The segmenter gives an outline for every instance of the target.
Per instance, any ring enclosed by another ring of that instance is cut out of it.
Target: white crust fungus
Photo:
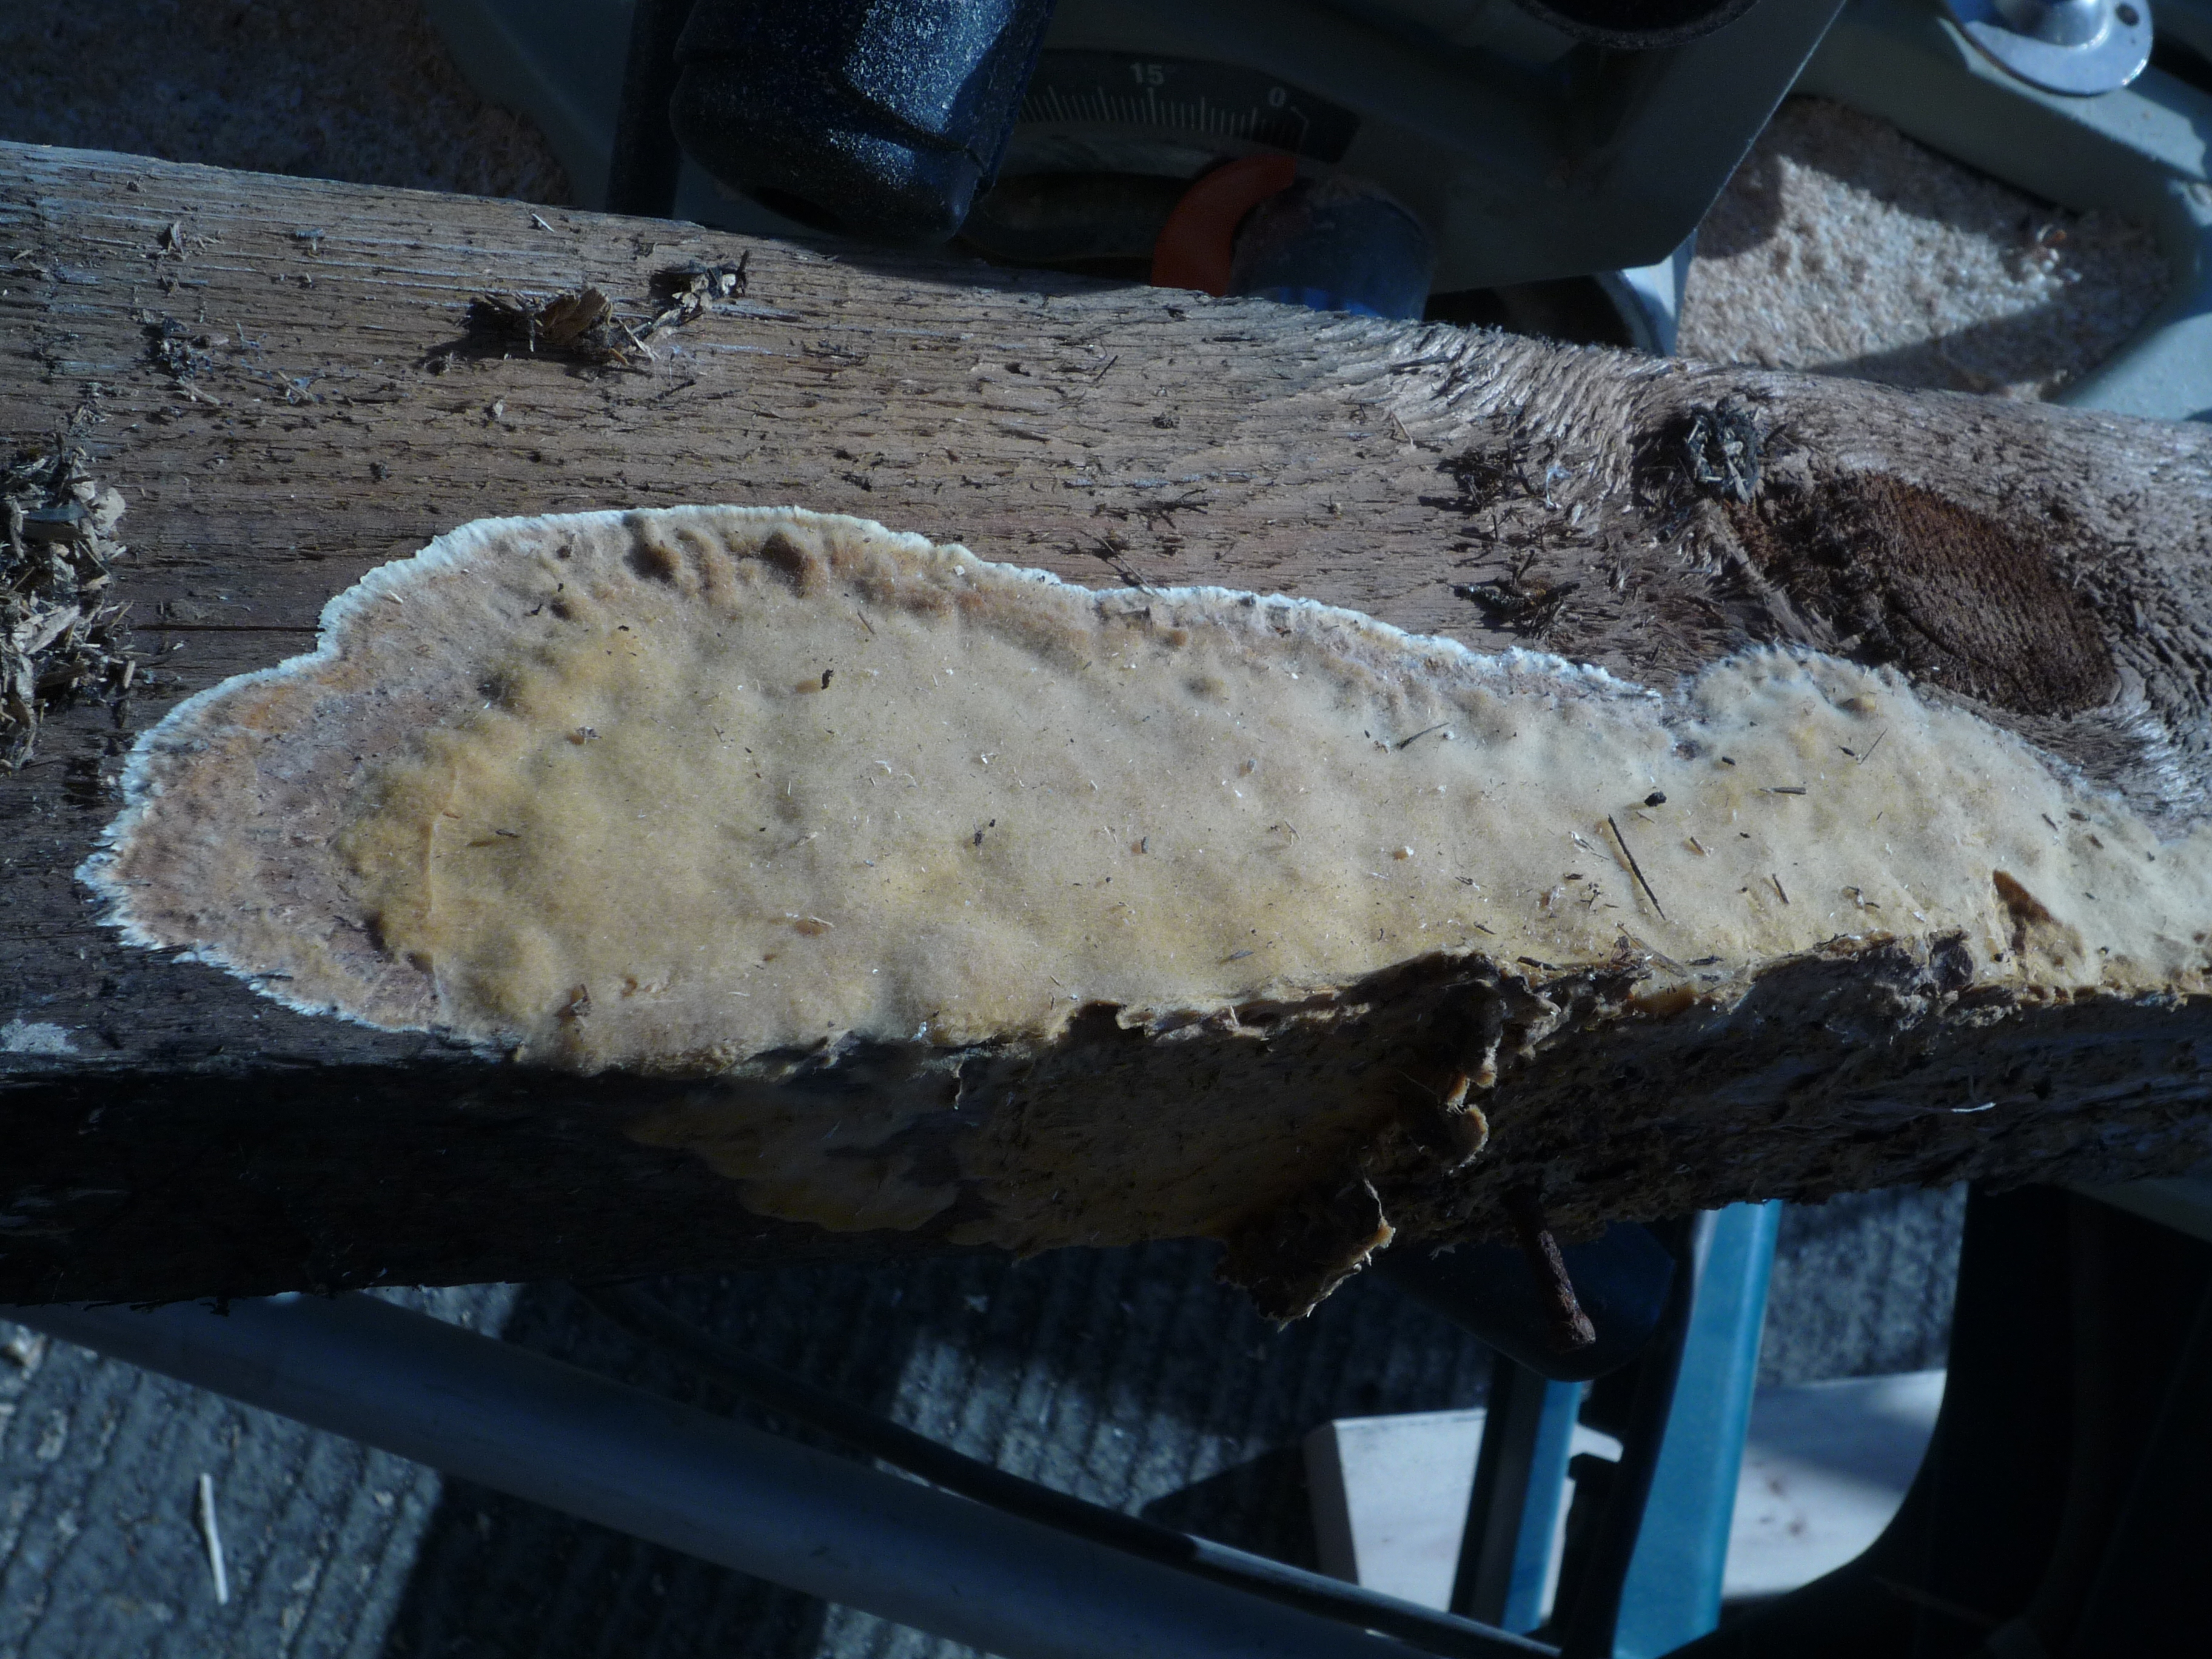
[[[440,1029],[535,1064],[710,1077],[848,1038],[932,1048],[1052,1043],[1085,1008],[1109,1004],[1123,1026],[1166,1032],[1261,998],[1295,1003],[1416,957],[1478,957],[1532,985],[1633,954],[1648,970],[1636,1003],[1653,1017],[1835,940],[1964,939],[1978,977],[2028,998],[2203,989],[2209,892],[2204,836],[2163,844],[2124,806],[2079,787],[2021,740],[1881,672],[1820,657],[1751,652],[1660,692],[1526,652],[1489,657],[1310,601],[1209,589],[1092,592],[854,519],[750,507],[685,507],[471,523],[374,572],[329,605],[318,650],[191,698],[138,744],[125,810],[83,874],[133,942],[187,949],[289,1004],[389,1028]],[[804,1139],[799,1120],[745,1128],[744,1172],[762,1180]],[[949,1200],[941,1182],[890,1219],[908,1225]]]

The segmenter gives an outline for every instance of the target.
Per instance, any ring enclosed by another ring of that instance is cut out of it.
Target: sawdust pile
[[[1801,99],[1784,104],[1702,224],[1684,300],[1679,348],[1684,356],[1840,375],[1889,384],[2033,398],[2048,398],[2109,357],[2162,299],[2168,270],[2148,228],[2107,213],[2074,214],[2033,198],[1923,148],[1885,122],[1823,100]]]

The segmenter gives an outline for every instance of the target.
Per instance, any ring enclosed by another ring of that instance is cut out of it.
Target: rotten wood
[[[919,1243],[757,1219],[697,1158],[626,1136],[627,1117],[679,1085],[493,1068],[435,1039],[295,1014],[213,968],[118,943],[73,876],[118,805],[114,782],[132,735],[185,695],[308,647],[322,605],[369,569],[471,518],[710,500],[850,512],[1096,586],[1212,584],[1312,597],[1486,649],[1529,646],[1660,684],[1753,642],[1791,642],[1885,664],[2034,740],[2178,833],[2207,811],[2212,435],[2201,428],[1647,358],[910,256],[753,241],[682,225],[183,167],[108,155],[0,145],[0,438],[18,447],[75,441],[127,504],[112,579],[148,665],[128,698],[51,712],[33,763],[0,781],[0,1098],[11,1153],[0,1193],[0,1299],[130,1298],[670,1270]],[[1561,1231],[1748,1197],[1808,1197],[1899,1182],[2121,1176],[2180,1168],[2205,1154],[2203,1000],[1970,1009],[1941,949],[1809,962],[1723,1018],[1671,1031],[1632,1066],[1572,1040],[1580,1009],[1626,994],[1600,979],[1553,988],[1525,1075],[1485,1102],[1499,1182],[1536,1181]],[[746,281],[610,362],[470,331],[481,298],[598,292],[641,326],[666,302],[658,272],[744,268]],[[1389,1231],[1365,1186],[1311,1205],[1316,1253]],[[1795,1021],[1789,1063],[1735,1064],[1729,1036],[1770,1018]],[[1447,1204],[1431,1182],[1425,1224],[1507,1237],[1500,1203]],[[1299,1232],[1295,1206],[1255,1224],[1267,1237]]]

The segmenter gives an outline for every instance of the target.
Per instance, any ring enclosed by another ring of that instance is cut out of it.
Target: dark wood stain
[[[1753,503],[1728,503],[1729,522],[1760,572],[1833,631],[1838,652],[1871,665],[1894,664],[1911,674],[2014,714],[2043,716],[2073,714],[2106,702],[2118,683],[2113,658],[2094,610],[2063,581],[2043,542],[1914,483],[1878,473],[1827,478],[1805,489],[1769,490]]]

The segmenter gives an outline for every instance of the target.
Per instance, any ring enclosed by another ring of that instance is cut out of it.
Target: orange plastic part
[[[1154,286],[1194,289],[1218,296],[1225,294],[1231,277],[1235,234],[1246,216],[1261,202],[1289,187],[1297,179],[1297,159],[1285,153],[1243,156],[1219,167],[1197,179],[1176,204],[1156,241],[1150,280]]]

